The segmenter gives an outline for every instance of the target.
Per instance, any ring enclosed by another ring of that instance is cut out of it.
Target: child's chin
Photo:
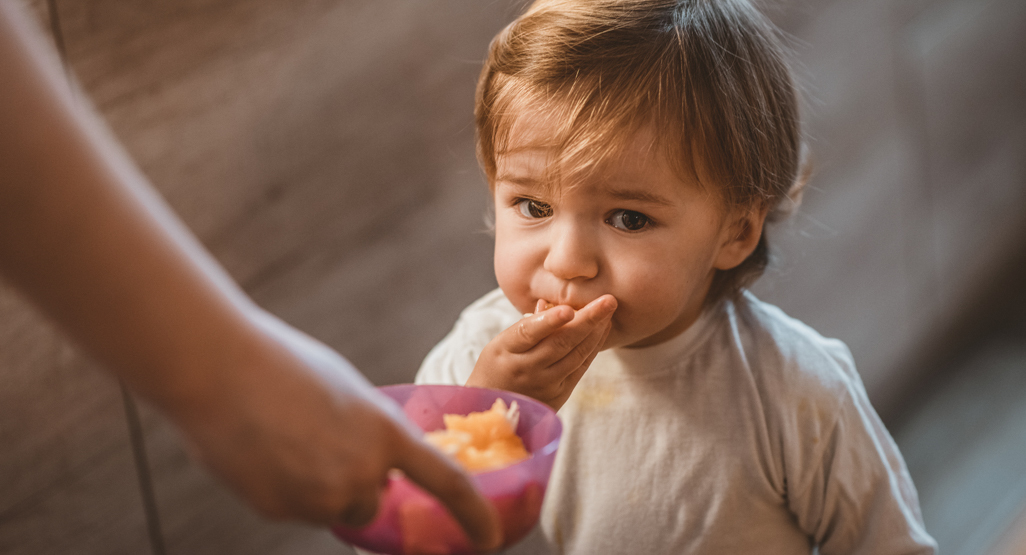
[[[657,333],[656,335],[625,337],[621,338],[613,344],[607,339],[608,346],[603,348],[626,348],[631,349],[649,347],[664,342],[668,338],[660,338]]]
[[[636,342],[636,339],[632,341],[631,338],[616,334],[615,331],[611,331],[605,342],[601,348],[602,351],[615,348],[630,348],[632,342]]]

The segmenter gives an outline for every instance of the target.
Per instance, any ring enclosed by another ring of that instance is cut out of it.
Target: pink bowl
[[[506,548],[520,540],[536,525],[562,431],[562,425],[550,407],[528,397],[500,390],[454,386],[405,384],[379,388],[400,404],[411,421],[426,431],[442,429],[444,414],[460,414],[488,410],[498,397],[508,404],[516,399],[520,408],[520,418],[517,431],[531,457],[508,467],[472,475],[477,488],[496,507],[502,522]],[[374,552],[391,555],[435,554],[461,555],[474,553],[468,538],[450,514],[437,500],[403,477],[390,478],[374,521],[367,527],[356,529],[341,526],[333,528],[334,534],[343,541]]]

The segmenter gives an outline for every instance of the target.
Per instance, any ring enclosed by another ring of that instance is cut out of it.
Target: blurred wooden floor
[[[925,522],[937,540],[943,555],[1020,555],[1026,552],[1026,339],[1026,290],[1020,286],[1026,282],[1026,252],[1025,248],[1016,263],[1009,265],[1004,293],[981,301],[992,305],[989,310],[990,317],[967,346],[944,360],[935,360],[939,373],[931,383],[924,385],[917,399],[891,427],[918,489]]]
[[[28,4],[62,50],[83,100],[95,104],[136,161],[190,228],[259,303],[343,353],[379,384],[409,381],[424,354],[446,333],[462,307],[493,287],[490,237],[481,231],[488,193],[473,156],[472,103],[474,82],[489,38],[515,15],[519,1],[363,0],[0,0]],[[978,308],[1001,282],[1007,253],[1021,249],[1026,237],[1026,4],[1018,0],[786,0],[771,14],[793,37],[808,98],[807,125],[818,171],[798,217],[771,232],[779,257],[757,292],[826,334],[849,343],[874,402],[892,421],[912,410],[915,391],[945,353],[960,353],[988,313]],[[345,553],[325,531],[262,521],[187,457],[172,427],[143,403],[135,417],[120,388],[6,286],[0,289],[0,553]],[[946,458],[922,467],[924,484],[944,482]],[[140,469],[153,479],[140,485]]]

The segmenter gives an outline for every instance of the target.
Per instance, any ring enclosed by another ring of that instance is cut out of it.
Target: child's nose
[[[558,278],[568,280],[579,278],[589,279],[596,277],[599,267],[597,253],[593,238],[586,230],[576,226],[569,225],[553,227],[549,250],[544,262],[544,268]]]

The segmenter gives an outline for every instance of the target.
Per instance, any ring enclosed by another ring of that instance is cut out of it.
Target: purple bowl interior
[[[561,432],[561,425],[551,408],[533,399],[506,391],[458,386],[418,386],[405,384],[378,388],[402,406],[408,418],[426,432],[444,428],[443,414],[464,414],[489,410],[497,398],[502,398],[509,406],[515,399],[520,409],[521,417],[516,431],[523,441],[527,450],[531,453],[541,450],[550,443],[558,439]]]
[[[562,429],[562,425],[551,408],[530,398],[504,391],[456,386],[403,384],[383,387],[379,390],[399,403],[411,421],[427,432],[443,428],[443,414],[466,414],[490,409],[496,398],[501,398],[508,404],[516,400],[521,410],[517,432],[532,457],[504,468],[472,475],[477,488],[497,509],[503,522],[507,546],[519,540],[536,524],[544,491],[547,486]],[[357,529],[338,527],[333,529],[336,536],[349,543],[378,553],[400,555],[413,552],[447,553],[456,555],[473,552],[466,536],[450,514],[431,496],[403,477],[391,478],[375,520],[368,527]]]

